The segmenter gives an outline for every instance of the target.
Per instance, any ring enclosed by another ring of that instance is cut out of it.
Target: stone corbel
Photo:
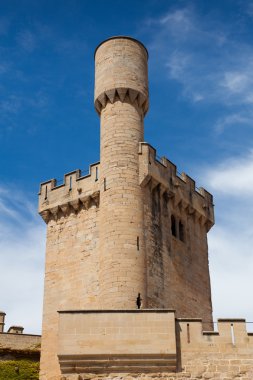
[[[57,206],[50,209],[51,214],[52,213],[54,220],[57,220],[59,210],[59,206]]]
[[[99,200],[100,202],[99,196],[99,192],[96,192],[96,193],[92,195],[92,200],[94,203],[97,208],[99,205]]]
[[[151,178],[151,191],[152,191],[161,184],[160,183],[160,182],[156,180],[153,178]]]
[[[69,202],[71,207],[73,208],[76,213],[79,209],[80,203],[79,199],[75,200],[73,200]]]
[[[81,203],[82,203],[85,210],[89,210],[88,209],[90,206],[91,197],[89,196],[84,197],[80,198]]]
[[[49,210],[45,210],[45,211],[40,212],[41,217],[42,217],[46,224],[49,222],[50,218],[50,214],[51,214]]]
[[[188,205],[187,210],[187,211],[189,215],[194,215],[196,211],[192,206]]]
[[[69,204],[68,203],[66,204],[60,205],[60,208],[64,216],[68,214],[69,208]]]

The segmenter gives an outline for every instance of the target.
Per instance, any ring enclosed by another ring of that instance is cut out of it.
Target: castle
[[[55,179],[42,183],[39,195],[39,213],[47,224],[46,264],[40,376],[41,380],[80,379],[101,375],[105,377],[111,373],[146,374],[155,378],[159,372],[169,379],[226,379],[253,379],[253,334],[247,333],[245,320],[219,320],[217,332],[213,330],[211,296],[208,257],[207,233],[214,224],[213,197],[203,188],[196,188],[194,180],[185,174],[178,174],[176,166],[166,158],[158,159],[155,149],[144,141],[144,119],[149,107],[148,78],[148,52],[142,43],[130,37],[113,37],[101,43],[95,51],[95,107],[100,119],[100,162],[90,165],[89,175],[83,176],[80,169],[64,175],[64,184],[58,185]]]

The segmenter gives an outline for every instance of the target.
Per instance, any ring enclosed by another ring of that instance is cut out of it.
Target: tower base
[[[174,311],[168,310],[94,310],[92,311],[63,311],[59,313],[59,340],[58,357],[62,374],[105,373],[120,372],[135,373],[176,372],[176,361],[175,321]]]

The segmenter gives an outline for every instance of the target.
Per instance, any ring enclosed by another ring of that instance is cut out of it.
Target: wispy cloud
[[[216,167],[209,170],[205,183],[213,190],[219,192],[219,195],[226,195],[238,197],[240,201],[244,197],[246,197],[248,201],[248,196],[251,196],[253,191],[253,150],[248,153],[248,154],[241,157],[235,157],[228,159],[221,163]],[[252,202],[253,205],[253,199]]]
[[[226,107],[227,116],[241,113],[240,107],[250,106],[253,101],[253,49],[252,45],[240,39],[240,32],[235,36],[233,24],[219,22],[218,18],[211,18],[207,15],[200,15],[193,5],[189,6],[172,10],[156,19],[149,19],[146,26],[152,36],[148,48],[155,53],[151,55],[155,61],[157,56],[160,60],[153,63],[154,67],[159,67],[159,62],[163,62],[164,70],[167,70],[168,79],[175,81],[180,84],[183,96],[188,100],[194,103],[217,104]],[[237,120],[242,124],[246,125],[245,118],[249,119],[252,115],[246,114],[243,119]],[[229,123],[232,119],[226,119],[225,124]],[[222,132],[222,126],[219,131]]]
[[[8,328],[11,324],[16,324],[24,326],[27,333],[40,333],[41,327],[42,303],[43,272],[45,231],[45,227],[37,216],[36,208],[34,206],[24,194],[18,191],[17,187],[12,186],[4,187],[0,185],[0,254],[1,258],[0,275],[2,284],[5,284],[0,289],[0,309],[7,313],[6,323]]]
[[[216,226],[209,232],[209,245],[214,309],[215,317],[245,317],[249,321],[253,321],[253,315],[252,308],[248,300],[249,295],[253,285],[253,254],[252,250],[253,242],[252,217],[253,211],[253,200],[252,196],[253,182],[253,150],[242,156],[227,159],[212,168],[206,168],[202,175],[202,181],[206,184],[208,189],[214,194],[215,208],[217,212],[217,216]]]
[[[237,127],[244,126],[248,126],[253,128],[253,113],[249,112],[245,114],[242,112],[238,113],[233,113],[223,117],[219,119],[215,125],[215,129],[217,133],[218,134],[223,133],[225,129],[230,128],[235,126]]]

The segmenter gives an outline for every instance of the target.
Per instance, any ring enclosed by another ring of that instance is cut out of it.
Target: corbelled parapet
[[[118,99],[123,103],[127,97],[130,102],[135,103],[142,109],[144,114],[148,111],[148,76],[147,63],[148,53],[144,45],[134,38],[122,36],[119,36],[110,38],[99,45],[95,52],[95,107],[98,113],[106,106],[107,102],[113,103]]]
[[[213,196],[203,188],[197,188],[193,179],[184,173],[179,174],[175,165],[165,157],[159,160],[157,158],[156,151],[152,146],[147,143],[140,143],[139,147],[140,171],[140,186],[145,187],[151,180],[152,184],[152,187],[160,186],[161,194],[166,194],[167,198],[173,202],[173,206],[182,212],[183,211],[200,221],[201,224],[206,226],[207,232],[214,224],[214,213]]]
[[[52,218],[56,220],[59,217],[63,215],[67,215],[72,212],[76,213],[83,208],[87,209],[93,205],[99,206],[99,187],[98,183],[99,169],[99,163],[90,164],[89,174],[83,176],[81,171],[79,169],[64,175],[64,179],[62,184],[58,184],[56,179],[54,179],[44,182],[40,185],[39,200],[39,212],[46,224]]]

